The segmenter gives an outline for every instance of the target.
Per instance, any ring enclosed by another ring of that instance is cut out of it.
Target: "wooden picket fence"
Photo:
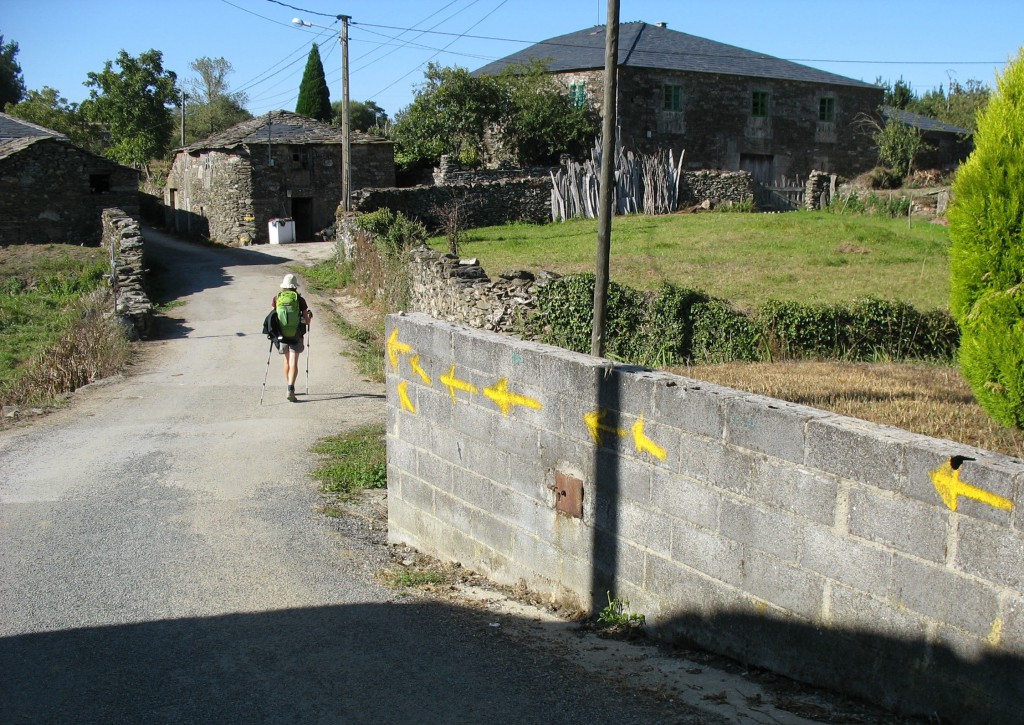
[[[666,214],[675,211],[678,202],[684,152],[680,153],[679,162],[675,162],[673,152],[662,150],[654,154],[643,154],[627,151],[617,144],[615,162],[615,194],[614,207],[617,214],[643,213],[648,214]],[[595,218],[599,215],[600,175],[602,152],[599,139],[591,151],[590,159],[581,163],[570,161],[556,172],[552,172],[552,220],[557,221],[573,218]]]

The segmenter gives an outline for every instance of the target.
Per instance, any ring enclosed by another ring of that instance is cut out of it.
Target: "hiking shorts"
[[[285,354],[286,351],[290,350],[296,353],[302,353],[304,350],[304,343],[302,338],[300,338],[295,342],[291,342],[291,343],[281,340],[275,345],[280,354]]]

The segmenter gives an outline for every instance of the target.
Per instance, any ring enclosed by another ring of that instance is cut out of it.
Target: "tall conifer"
[[[313,43],[307,61],[300,87],[296,110],[298,114],[329,123],[331,119],[331,110],[329,92],[317,44]]]
[[[948,214],[950,229],[951,311],[961,329],[960,368],[982,407],[997,421],[1007,426],[1024,428],[1024,48],[998,79],[998,89],[978,118],[974,152],[960,168],[953,185],[954,203]]]

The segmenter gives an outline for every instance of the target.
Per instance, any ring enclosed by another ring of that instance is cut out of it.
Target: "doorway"
[[[313,199],[309,197],[293,197],[291,200],[291,216],[295,224],[296,241],[313,241],[315,229],[313,223]]]
[[[774,172],[773,167],[774,157],[771,155],[753,154],[740,154],[740,170],[749,172],[754,180],[762,185],[769,186],[773,184],[774,180]]]

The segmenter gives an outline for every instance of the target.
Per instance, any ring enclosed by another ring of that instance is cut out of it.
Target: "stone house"
[[[937,169],[945,171],[954,169],[968,157],[973,149],[973,135],[970,130],[905,110],[887,106],[883,109],[882,118],[887,121],[894,120],[918,130],[929,148],[918,156],[915,164],[918,169]]]
[[[118,207],[132,215],[138,215],[138,171],[75,147],[63,134],[0,112],[0,219],[0,244],[43,243],[99,244],[102,232],[101,214],[104,208]]]
[[[335,212],[341,200],[343,139],[341,129],[288,111],[276,111],[241,123],[177,151],[163,192],[167,224],[179,232],[204,237],[223,244],[268,243],[268,226],[272,219],[292,218],[298,241],[312,240],[316,232],[334,223]],[[350,138],[352,190],[395,185],[394,144],[383,138],[353,131]]]
[[[646,153],[665,148],[684,152],[686,169],[748,170],[759,182],[770,183],[782,176],[805,175],[814,169],[851,176],[877,165],[877,149],[857,121],[860,114],[876,114],[883,101],[883,88],[770,56],[669,29],[662,23],[633,22],[620,24],[617,96],[619,139],[628,148]],[[597,26],[541,42],[478,69],[475,74],[494,74],[511,64],[542,60],[563,84],[576,103],[590,103],[599,110],[603,101],[605,26]]]

